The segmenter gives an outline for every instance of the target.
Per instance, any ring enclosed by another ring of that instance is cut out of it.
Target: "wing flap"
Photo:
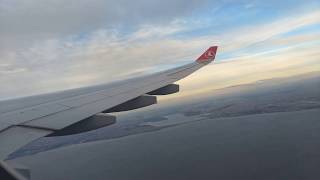
[[[35,106],[19,110],[7,113],[5,113],[0,116],[1,120],[0,121],[5,122],[9,124],[16,125],[35,119],[43,117],[56,113],[70,109],[69,107],[58,104],[52,103],[51,104],[47,104]]]
[[[12,126],[2,131],[0,135],[0,140],[1,144],[0,149],[0,159],[3,159],[16,150],[34,140],[47,135],[53,132],[53,131],[28,127],[16,126]]]

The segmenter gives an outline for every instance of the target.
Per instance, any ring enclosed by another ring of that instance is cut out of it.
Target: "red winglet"
[[[213,46],[211,47],[196,60],[199,63],[207,63],[213,61],[215,58],[218,47],[219,46]]]

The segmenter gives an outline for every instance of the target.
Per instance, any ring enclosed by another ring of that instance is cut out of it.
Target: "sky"
[[[163,70],[193,61],[206,50],[209,46],[218,45],[219,49],[216,61],[189,77],[179,82],[183,90],[179,97],[200,94],[204,94],[213,90],[236,85],[250,83],[261,80],[282,77],[287,77],[311,72],[320,71],[320,0],[271,0],[267,1],[249,0],[155,0],[119,0],[115,1],[107,0],[0,0],[0,100],[99,84]]]

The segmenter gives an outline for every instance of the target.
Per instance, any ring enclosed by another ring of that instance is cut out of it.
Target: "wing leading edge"
[[[78,127],[80,122],[86,122],[81,124],[82,130],[86,123],[93,124],[91,120],[96,118],[100,114],[127,102],[131,102],[142,96],[151,92],[170,92],[177,92],[178,87],[171,84],[191,74],[214,60],[217,50],[217,46],[211,47],[194,62],[172,69],[146,76],[121,81],[114,83],[84,88],[65,91],[52,94],[47,94],[36,96],[12,100],[8,100],[0,102],[0,160],[5,158],[10,154],[26,144],[41,137],[59,132],[71,127],[76,124],[74,127]],[[172,89],[167,89],[163,87],[169,87]]]

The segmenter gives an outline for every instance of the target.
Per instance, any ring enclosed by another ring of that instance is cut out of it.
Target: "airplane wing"
[[[84,88],[70,90],[54,93],[3,101],[0,102],[0,160],[5,159],[8,155],[30,142],[44,136],[57,136],[75,134],[95,129],[109,125],[115,122],[115,117],[106,114],[106,113],[124,111],[138,108],[150,105],[156,103],[156,95],[164,95],[174,93],[179,90],[179,85],[171,84],[189,75],[214,60],[217,50],[217,46],[211,47],[194,62],[183,66],[153,74],[108,84]]]

